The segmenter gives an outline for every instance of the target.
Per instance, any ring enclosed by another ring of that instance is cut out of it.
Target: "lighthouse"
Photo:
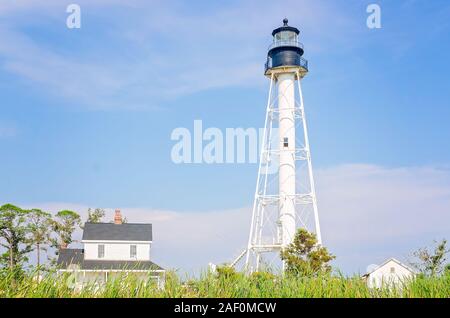
[[[276,29],[272,32],[273,40],[273,44],[269,47],[267,68],[265,73],[272,78],[272,76],[276,78],[276,82],[278,94],[278,114],[279,136],[279,219],[281,230],[281,245],[286,246],[290,243],[295,234],[295,202],[294,198],[296,191],[295,148],[296,143],[295,124],[295,82],[300,70],[306,71],[305,65],[302,65],[302,56],[304,52],[302,46],[298,41],[299,30],[288,25],[288,19],[283,20],[284,25]]]
[[[273,30],[272,35],[273,39],[268,49],[267,58],[264,69],[265,76],[269,78],[270,82],[264,129],[253,208],[249,239],[247,247],[236,259],[231,265],[235,266],[245,256],[245,269],[249,272],[261,270],[262,266],[267,266],[273,269],[280,260],[280,251],[287,247],[293,240],[298,229],[304,228],[315,233],[319,244],[321,244],[321,236],[310,149],[301,84],[302,79],[308,74],[308,62],[304,57],[304,46],[299,40],[300,31],[295,27],[288,25],[288,19],[283,19],[283,25]]]

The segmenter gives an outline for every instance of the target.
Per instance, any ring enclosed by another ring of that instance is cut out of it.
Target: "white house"
[[[401,284],[409,280],[413,279],[415,275],[415,271],[408,266],[402,263],[394,258],[390,258],[380,265],[375,268],[371,271],[363,276],[366,280],[368,287],[373,288],[379,288],[383,286],[390,286],[395,285],[401,287]]]
[[[154,279],[160,288],[164,285],[165,270],[150,260],[152,240],[152,224],[122,223],[122,217],[119,209],[115,211],[114,223],[85,223],[83,231],[82,242],[84,247],[81,249],[60,248],[57,262],[59,267],[59,272],[71,272],[75,274],[75,284],[80,285],[85,283],[94,281],[100,283],[125,273],[132,273],[142,279]]]

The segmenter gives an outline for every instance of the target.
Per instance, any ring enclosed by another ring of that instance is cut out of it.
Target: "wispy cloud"
[[[31,27],[41,28],[44,35],[57,33],[65,39],[78,41],[73,32],[65,29],[65,6],[71,1],[5,1],[0,6],[0,15],[3,19],[0,36],[0,61],[3,68],[43,91],[66,99],[69,104],[94,109],[133,108],[156,108],[161,101],[208,89],[232,86],[250,86],[263,84],[265,79],[261,76],[267,45],[270,40],[270,30],[278,25],[284,16],[289,15],[292,22],[308,32],[313,40],[309,44],[314,51],[340,41],[346,43],[353,22],[342,13],[338,6],[333,6],[326,2],[292,1],[285,7],[272,2],[247,1],[231,6],[224,5],[219,8],[192,9],[193,4],[178,2],[150,2],[137,0],[124,3],[119,1],[89,1],[79,0],[82,10],[83,27],[96,31],[94,36],[84,32],[82,37],[91,38],[92,45],[75,50],[68,50],[59,40],[48,43],[37,40],[26,30]]]
[[[317,170],[317,179],[320,214],[324,243],[337,256],[336,265],[350,273],[359,271],[364,272],[367,265],[380,262],[391,256],[406,260],[412,250],[449,235],[450,213],[450,171],[431,167],[403,168],[387,168],[371,165],[356,165],[352,164]],[[169,211],[147,208],[130,208],[122,207],[122,213],[132,222],[150,222],[154,224],[154,261],[171,268],[179,268],[190,273],[206,266],[208,262],[222,263],[232,261],[246,245],[250,223],[251,207],[229,210],[221,210],[206,212],[185,212]],[[67,207],[86,215],[87,206],[60,203],[50,204],[41,203],[30,205],[44,208],[54,212]],[[112,220],[114,208],[108,208],[107,219]]]

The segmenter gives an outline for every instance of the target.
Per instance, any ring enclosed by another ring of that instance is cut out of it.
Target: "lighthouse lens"
[[[275,35],[275,41],[296,41],[297,39],[297,35],[295,32],[289,31],[283,31],[276,34]]]

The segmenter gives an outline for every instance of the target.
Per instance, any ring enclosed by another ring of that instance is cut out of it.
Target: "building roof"
[[[66,248],[62,249],[59,249],[58,253],[58,257],[57,264],[60,265],[60,264],[65,267],[69,266],[71,264],[79,264],[83,261],[84,257],[84,250],[82,249],[71,249]]]
[[[275,29],[272,33],[272,36],[276,36],[274,35],[280,32],[287,31],[295,32],[298,36],[299,33],[299,31],[298,29],[294,27],[288,26],[288,19],[284,18],[286,19],[283,19],[283,26]]]
[[[160,266],[150,261],[120,261],[98,260],[84,260],[84,249],[60,249],[57,262],[58,266],[65,269],[74,266],[76,267],[73,269],[90,270],[160,270],[164,270]]]
[[[134,223],[125,223],[121,224],[107,223],[85,223],[83,233],[82,240],[107,241],[152,241],[152,224]]]
[[[363,275],[363,277],[366,277],[370,275],[376,271],[384,266],[391,261],[392,261],[407,269],[408,270],[413,273],[416,273],[416,271],[409,266],[405,264],[394,258],[389,258],[380,265],[379,266],[375,268],[371,271]]]

